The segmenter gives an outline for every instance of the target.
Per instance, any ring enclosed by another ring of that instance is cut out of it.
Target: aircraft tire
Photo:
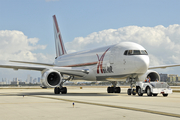
[[[114,87],[108,87],[107,90],[108,93],[113,93],[114,91]]]
[[[120,87],[116,87],[115,89],[115,93],[121,93],[121,88]]]
[[[107,88],[107,93],[110,93],[110,87]]]
[[[134,89],[130,92],[132,92],[132,95],[136,95],[136,90]]]
[[[167,94],[163,94],[164,97],[167,97],[169,95]]]
[[[153,94],[153,96],[157,96],[159,94]]]
[[[130,95],[131,95],[131,89],[130,88],[127,90],[127,94]]]
[[[60,94],[60,88],[59,87],[55,87],[54,90],[54,94]]]
[[[66,87],[62,87],[61,93],[63,94],[67,94],[67,88]]]

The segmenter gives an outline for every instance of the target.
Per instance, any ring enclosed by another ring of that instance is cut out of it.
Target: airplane
[[[148,53],[144,47],[136,43],[132,42],[122,42],[117,44],[105,46],[99,48],[72,53],[68,54],[66,51],[61,35],[60,30],[58,26],[57,20],[55,15],[53,15],[54,29],[54,33],[56,52],[55,62],[51,64],[47,63],[30,62],[22,61],[11,61],[9,62],[28,64],[32,64],[36,66],[26,65],[0,65],[1,68],[11,68],[15,70],[22,69],[26,70],[30,70],[41,71],[41,87],[48,88],[46,87],[54,88],[54,94],[67,94],[67,88],[62,86],[65,81],[74,80],[97,81],[110,81],[113,86],[107,88],[107,93],[121,93],[121,88],[117,86],[117,81],[124,81],[128,80],[130,83],[130,90],[133,94],[133,86],[136,82],[140,81],[144,81],[150,75],[151,81],[160,80],[159,74],[155,71],[151,70],[152,69],[172,67],[180,66],[180,64],[161,65],[157,66],[149,66],[149,58]]]

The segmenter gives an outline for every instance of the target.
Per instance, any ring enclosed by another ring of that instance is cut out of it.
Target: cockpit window
[[[141,53],[141,51],[139,50],[134,50],[134,55],[140,55]]]
[[[148,55],[147,51],[145,50],[126,50],[124,53],[124,55]]]
[[[145,55],[149,55],[148,54],[146,50],[141,50],[141,54]]]

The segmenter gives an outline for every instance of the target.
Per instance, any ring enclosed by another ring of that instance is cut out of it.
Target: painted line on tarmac
[[[180,92],[180,90],[173,90],[173,92]]]
[[[180,114],[166,113],[167,112],[156,111],[144,109],[130,107],[120,106],[110,105],[106,104],[94,103],[90,102],[86,102],[74,100],[65,99],[59,98],[50,97],[40,96],[31,96],[34,97],[45,98],[57,100],[60,100],[68,102],[72,102],[84,104],[94,105],[107,107],[116,108],[130,110],[143,112],[155,114],[167,116],[173,117],[177,117],[180,118]]]
[[[19,104],[34,104],[47,103],[61,103],[59,102],[23,102],[19,103],[15,102],[17,103],[0,103],[0,105],[9,104],[16,104],[14,105]],[[65,102],[65,101],[64,100],[64,102]]]

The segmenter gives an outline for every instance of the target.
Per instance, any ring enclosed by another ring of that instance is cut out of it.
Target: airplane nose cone
[[[148,70],[149,64],[149,56],[141,55],[143,56],[140,56],[136,57],[135,62],[137,70],[136,72],[139,73],[144,73]]]

